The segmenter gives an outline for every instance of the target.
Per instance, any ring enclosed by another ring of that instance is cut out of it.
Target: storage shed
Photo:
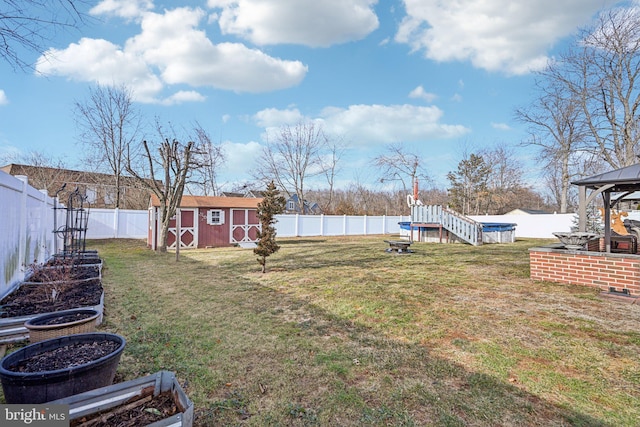
[[[179,228],[181,248],[204,248],[255,244],[260,227],[257,212],[258,203],[263,200],[259,198],[200,196],[195,196],[183,195],[179,212],[171,220],[168,238],[168,248],[176,248],[176,236]],[[148,245],[153,249],[157,248],[159,236],[160,222],[160,204],[157,196],[152,196],[149,211]]]

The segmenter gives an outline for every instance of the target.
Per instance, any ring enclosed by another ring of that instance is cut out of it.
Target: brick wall
[[[549,281],[582,285],[593,287],[606,291],[611,287],[615,287],[617,291],[628,289],[631,295],[640,296],[640,256],[636,255],[580,251],[568,251],[563,249],[541,248],[532,248],[529,250],[530,256],[530,277],[534,280]]]

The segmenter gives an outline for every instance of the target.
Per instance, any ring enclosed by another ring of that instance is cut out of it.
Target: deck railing
[[[437,205],[417,205],[412,207],[411,211],[412,223],[421,223],[438,224],[461,239],[475,246],[482,245],[482,224],[473,220],[450,209]]]

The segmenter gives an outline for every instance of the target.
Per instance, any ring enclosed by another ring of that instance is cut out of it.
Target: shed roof
[[[264,199],[260,198],[228,197],[212,196],[201,196],[183,195],[180,207],[185,208],[233,208],[256,209],[258,204]],[[155,207],[160,206],[159,200],[156,195],[151,195],[151,205]]]
[[[597,189],[605,185],[610,184],[614,185],[610,191],[613,192],[640,190],[640,164],[636,164],[596,175],[572,182],[572,184],[593,189]]]

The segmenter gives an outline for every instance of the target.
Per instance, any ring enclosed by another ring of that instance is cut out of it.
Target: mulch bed
[[[171,392],[167,391],[155,396],[148,395],[146,396],[142,395],[136,400],[107,411],[87,416],[71,421],[70,427],[126,427],[145,426],[169,417],[179,412],[178,408]]]
[[[50,371],[68,368],[81,365],[97,360],[114,352],[121,344],[117,342],[108,340],[97,340],[97,341],[86,343],[74,343],[40,353],[26,359],[20,360],[16,365],[12,365],[6,368],[14,372],[37,372]]]
[[[100,278],[84,282],[65,284],[24,284],[0,301],[0,317],[4,318],[46,313],[76,308],[95,306],[99,304],[103,289]]]

